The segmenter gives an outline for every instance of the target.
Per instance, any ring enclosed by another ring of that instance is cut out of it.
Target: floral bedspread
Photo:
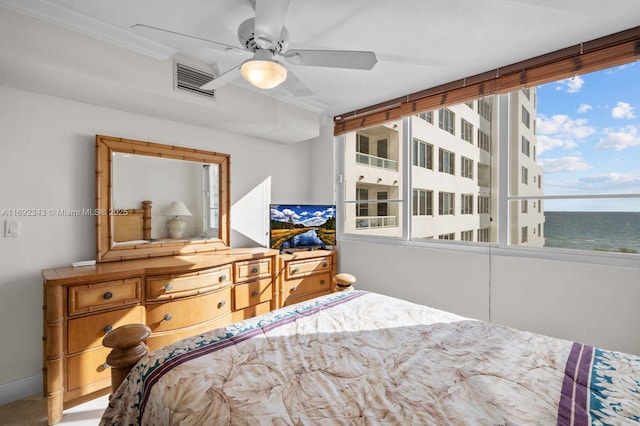
[[[100,425],[370,425],[531,425],[634,424],[640,421],[640,358],[474,320],[386,296],[360,291],[351,291],[322,297],[185,340],[152,353],[138,364],[112,398]]]

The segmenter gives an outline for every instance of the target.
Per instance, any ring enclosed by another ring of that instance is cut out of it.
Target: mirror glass
[[[149,239],[136,240],[134,234],[128,235],[121,221],[114,220],[114,235],[113,244],[136,244],[181,239],[190,240],[219,238],[218,211],[219,184],[218,180],[219,168],[217,164],[154,157],[129,153],[113,152],[112,167],[112,205],[115,212],[123,212],[140,208],[143,200],[152,200],[151,231]],[[184,222],[184,230],[179,234],[169,232],[175,219]],[[181,211],[175,211],[176,202],[180,202]]]
[[[229,248],[230,222],[229,169],[230,155],[169,145],[96,135],[96,209],[99,213],[96,217],[96,261],[103,262],[174,255],[193,254]]]

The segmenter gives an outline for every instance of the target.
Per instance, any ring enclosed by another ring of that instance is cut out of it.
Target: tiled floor
[[[16,426],[47,425],[47,417],[46,400],[42,395],[38,394],[4,405],[0,406],[0,426]],[[104,396],[69,409],[64,411],[63,421],[58,425],[65,426],[93,426],[98,425],[103,412],[107,405],[108,401],[108,395]]]

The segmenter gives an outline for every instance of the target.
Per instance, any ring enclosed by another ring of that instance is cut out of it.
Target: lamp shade
[[[282,65],[276,61],[271,59],[252,59],[242,63],[240,70],[244,79],[254,86],[263,89],[270,89],[275,87],[282,83],[287,77],[287,69]]]
[[[182,201],[173,201],[169,206],[163,213],[164,216],[193,216],[189,210],[186,206]]]

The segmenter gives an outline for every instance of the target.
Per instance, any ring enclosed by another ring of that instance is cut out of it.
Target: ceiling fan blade
[[[222,74],[200,87],[201,90],[215,90],[232,81],[239,77],[240,77],[240,64],[238,66]]]
[[[152,26],[143,24],[134,24],[130,28],[147,33],[152,32],[162,32],[170,34],[193,39],[201,41],[212,44],[221,49],[231,52],[238,53],[245,52],[245,50],[239,47],[230,45],[199,37],[178,32],[170,30]]]
[[[256,42],[261,48],[266,49],[276,45],[280,38],[286,13],[289,6],[290,0],[252,0],[252,3],[255,3],[255,22],[254,37]]]
[[[331,50],[289,50],[284,55],[285,59],[290,63],[308,66],[315,66],[343,68],[369,70],[378,62],[375,53],[367,51],[353,51]]]

